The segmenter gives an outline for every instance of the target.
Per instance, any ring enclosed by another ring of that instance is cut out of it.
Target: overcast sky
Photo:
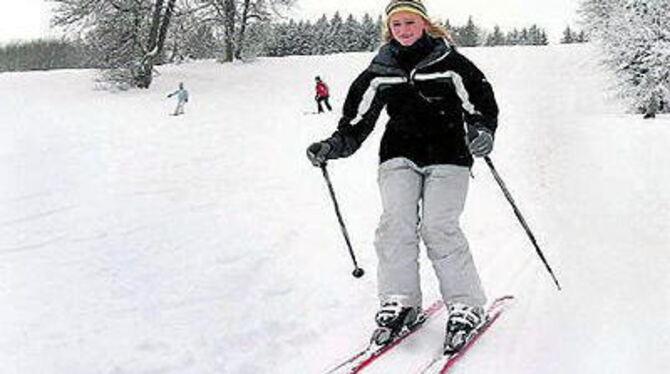
[[[49,25],[50,13],[49,11],[50,5],[43,0],[0,0],[0,43],[16,40],[20,40],[31,39],[50,36]]]
[[[448,18],[452,25],[464,24],[470,14],[477,24],[490,28],[497,24],[505,30],[515,27],[519,28],[537,24],[549,32],[552,40],[557,40],[566,26],[575,26],[577,22],[576,10],[578,6],[579,0],[440,0],[423,0],[432,18],[443,20]],[[13,40],[30,39],[49,36],[53,34],[49,31],[50,5],[43,0],[0,0],[0,43]],[[315,19],[325,13],[330,17],[338,9],[345,16],[350,13],[359,16],[367,12],[372,16],[380,14],[388,0],[297,0],[297,5],[291,14],[294,18]]]

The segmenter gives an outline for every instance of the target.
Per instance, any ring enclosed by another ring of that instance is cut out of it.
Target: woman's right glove
[[[329,158],[329,154],[332,149],[332,147],[329,143],[324,141],[314,143],[307,148],[307,156],[311,163],[316,167],[321,167],[325,166],[327,161]]]

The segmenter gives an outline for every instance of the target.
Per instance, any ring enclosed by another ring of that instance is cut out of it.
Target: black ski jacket
[[[408,48],[392,41],[382,46],[367,69],[360,74],[351,85],[343,107],[343,115],[339,122],[337,131],[326,141],[333,147],[328,158],[347,157],[356,151],[372,131],[381,111],[385,106],[389,117],[379,151],[380,163],[395,157],[406,157],[419,166],[442,164],[452,164],[470,167],[474,161],[466,145],[464,122],[494,134],[497,126],[498,107],[491,86],[479,69],[444,40],[425,35]]]

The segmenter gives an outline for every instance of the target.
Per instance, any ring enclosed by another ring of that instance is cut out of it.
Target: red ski
[[[380,357],[399,344],[408,337],[412,335],[433,318],[445,310],[443,301],[437,300],[423,312],[421,321],[409,329],[402,332],[396,337],[388,343],[383,345],[378,345],[371,341],[365,348],[353,355],[348,359],[326,372],[326,374],[353,374],[358,373],[363,369],[371,364]]]
[[[464,356],[467,352],[476,342],[495,322],[506,308],[514,301],[514,297],[509,295],[495,299],[487,311],[487,319],[477,330],[459,352],[449,355],[441,355],[433,359],[425,368],[420,371],[421,374],[445,374],[460,358]]]

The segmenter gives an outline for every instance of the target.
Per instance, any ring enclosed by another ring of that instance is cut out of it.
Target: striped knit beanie
[[[385,10],[387,19],[391,17],[395,13],[403,11],[410,12],[421,16],[426,19],[429,19],[426,8],[425,7],[420,0],[391,0],[389,4],[387,5]]]

